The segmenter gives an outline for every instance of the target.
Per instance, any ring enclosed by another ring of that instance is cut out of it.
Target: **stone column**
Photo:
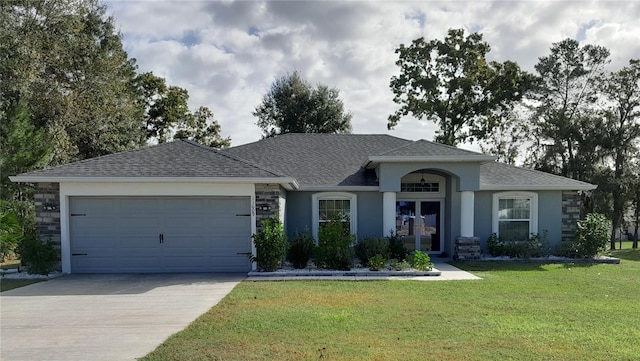
[[[461,231],[460,237],[474,237],[474,191],[462,191],[461,194],[461,227],[460,231]]]
[[[395,220],[396,216],[396,192],[383,192],[383,232],[382,236],[388,236],[390,231],[396,231],[396,224]]]

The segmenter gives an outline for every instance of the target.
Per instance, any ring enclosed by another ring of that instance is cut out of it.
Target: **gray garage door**
[[[70,202],[70,225],[71,269],[73,273],[146,273],[169,272],[246,272],[251,268],[247,256],[251,246],[251,236],[250,197],[187,198],[181,197],[71,197]]]

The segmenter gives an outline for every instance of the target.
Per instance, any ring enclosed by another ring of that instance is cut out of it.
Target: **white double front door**
[[[423,252],[438,253],[442,252],[443,248],[444,201],[439,199],[398,199],[396,202],[396,234],[403,242],[406,248],[411,250],[415,249]]]

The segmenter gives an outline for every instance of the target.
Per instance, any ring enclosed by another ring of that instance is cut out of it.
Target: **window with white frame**
[[[325,192],[313,194],[312,199],[312,211],[313,220],[312,229],[314,237],[317,238],[319,228],[328,222],[334,220],[339,219],[346,223],[346,228],[353,234],[357,233],[356,220],[356,194],[341,192]]]
[[[507,241],[519,241],[528,239],[532,233],[538,233],[537,215],[538,213],[538,198],[536,193],[528,192],[502,192],[493,195],[493,232],[497,234],[500,239]]]

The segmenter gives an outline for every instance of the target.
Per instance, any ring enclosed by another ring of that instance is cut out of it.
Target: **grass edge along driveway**
[[[640,355],[640,251],[622,250],[612,254],[623,258],[621,265],[591,265],[477,262],[455,264],[483,278],[479,281],[424,282],[414,281],[319,281],[243,282],[218,304],[184,330],[174,335],[142,360],[448,360],[634,360]]]

